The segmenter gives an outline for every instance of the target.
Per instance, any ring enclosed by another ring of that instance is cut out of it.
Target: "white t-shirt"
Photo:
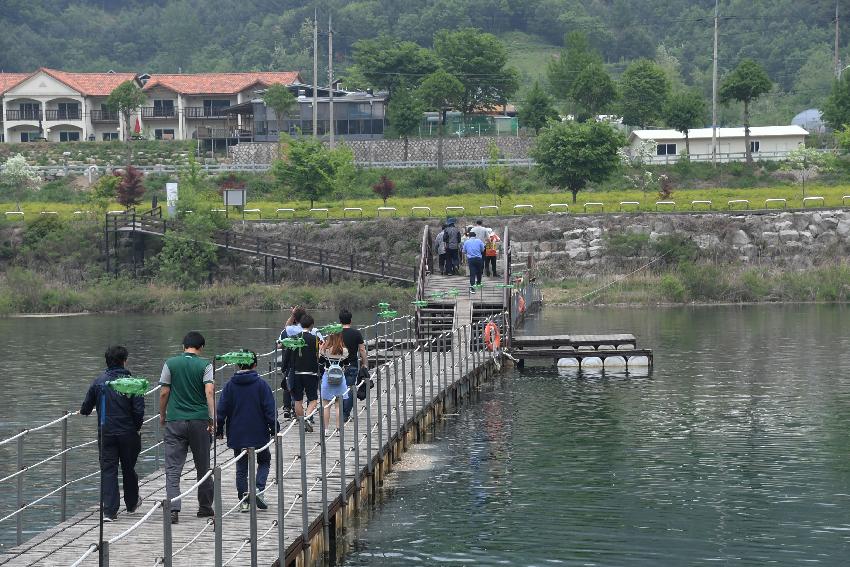
[[[477,238],[483,242],[486,242],[492,232],[490,228],[478,225],[477,225],[472,228],[473,233],[475,234]]]

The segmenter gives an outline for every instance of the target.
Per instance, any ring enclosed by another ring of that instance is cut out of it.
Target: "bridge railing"
[[[369,377],[351,386],[348,395],[354,399],[350,424],[337,417],[335,428],[329,430],[319,416],[319,440],[307,442],[303,417],[282,428],[265,447],[248,449],[220,464],[177,497],[154,502],[141,518],[126,530],[105,541],[93,541],[72,566],[80,565],[94,553],[100,553],[102,565],[109,565],[110,558],[122,560],[120,543],[148,524],[161,522],[162,544],[161,555],[157,549],[154,565],[172,566],[173,558],[197,542],[204,533],[212,529],[214,533],[213,565],[245,564],[258,565],[259,543],[267,537],[277,538],[276,551],[281,565],[286,564],[291,543],[301,541],[302,547],[309,544],[313,519],[309,514],[309,503],[319,504],[325,546],[329,540],[331,510],[345,505],[350,483],[357,490],[395,440],[402,438],[421,413],[430,411],[435,400],[461,379],[496,356],[486,348],[485,331],[488,323],[494,322],[504,328],[509,314],[502,313],[424,340],[415,341],[412,317],[391,319],[363,329],[367,335],[374,329],[376,345],[382,340],[391,357],[374,368]],[[209,521],[179,547],[171,530],[170,515],[171,504],[191,496],[207,478],[213,478],[216,521]],[[277,493],[276,512],[272,520],[260,526],[256,511],[256,486],[253,466],[255,453],[267,448],[274,451],[274,477],[268,481],[266,492],[273,490]],[[223,472],[242,458],[249,459],[249,493],[238,502],[224,502],[222,487]],[[239,508],[243,501],[248,501],[250,510],[247,532],[228,533],[227,542],[236,542],[225,552],[224,530],[235,526],[224,522],[225,518]],[[337,399],[322,402],[314,413],[333,408]],[[308,473],[309,462],[319,463],[320,474],[316,477]],[[361,386],[367,391],[363,403],[356,395]],[[287,457],[285,441],[298,448]]]
[[[212,241],[220,247],[286,259],[292,259],[315,264],[317,267],[346,272],[368,274],[378,277],[385,277],[408,281],[416,281],[417,267],[361,254],[341,252],[326,247],[251,235],[239,231],[216,231],[212,236]],[[116,239],[119,229],[144,230],[160,234],[166,234],[169,225],[173,226],[175,222],[162,218],[162,207],[158,207],[140,214],[133,208],[122,211],[113,211],[106,214],[106,239],[112,231]]]

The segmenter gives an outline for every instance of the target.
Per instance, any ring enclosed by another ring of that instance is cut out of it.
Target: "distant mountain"
[[[314,2],[294,0],[3,0],[0,16],[0,70],[25,71],[42,66],[79,71],[115,69],[154,72],[298,69],[310,77],[310,34],[307,22],[313,16]],[[336,56],[343,70],[352,45],[358,39],[388,33],[428,45],[436,29],[473,26],[503,36],[527,79],[544,74],[546,60],[561,43],[566,31],[584,30],[615,72],[639,57],[661,58],[682,83],[706,90],[710,84],[714,0],[417,0],[318,0],[320,27],[325,30],[329,13],[334,19]],[[828,90],[833,72],[832,53],[835,0],[721,0],[720,70],[732,69],[742,57],[751,57],[762,64],[783,93],[783,101],[802,106],[816,105]],[[850,27],[845,25],[841,46],[847,64]],[[850,6],[845,5],[844,18],[850,23]],[[539,67],[529,55],[540,52]]]

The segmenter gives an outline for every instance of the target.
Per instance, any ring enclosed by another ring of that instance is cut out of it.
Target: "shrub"
[[[667,265],[676,265],[685,262],[691,262],[697,260],[699,253],[699,249],[695,243],[689,238],[675,234],[660,237],[651,243],[651,249],[653,254],[657,256],[664,256],[663,263]]]
[[[605,244],[606,254],[618,257],[635,257],[644,255],[649,244],[649,235],[644,233],[614,233],[608,232],[605,236]]]
[[[741,277],[741,282],[742,286],[741,293],[741,298],[746,301],[756,301],[765,299],[771,291],[771,284],[767,276],[763,271],[754,269],[745,271]]]
[[[719,267],[711,265],[701,265],[685,262],[679,268],[679,274],[689,297],[693,299],[704,300],[713,300],[722,299],[728,291],[728,287],[723,272]]]
[[[680,279],[675,274],[665,274],[660,281],[662,296],[667,300],[673,302],[680,302],[684,301],[686,291],[684,285]]]
[[[61,219],[53,215],[42,215],[31,221],[27,222],[26,229],[23,235],[22,240],[23,245],[30,247],[35,245],[45,238],[54,233],[64,230],[65,224]]]

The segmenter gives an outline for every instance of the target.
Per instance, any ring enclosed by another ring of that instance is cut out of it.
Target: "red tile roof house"
[[[75,73],[42,68],[32,73],[0,73],[0,94],[2,98],[2,128],[3,142],[26,142],[43,137],[50,141],[106,140],[120,138],[117,116],[102,107],[112,90],[126,80],[136,80],[136,73]]]
[[[141,109],[141,122],[149,137],[160,139],[209,139],[217,146],[235,143],[239,140],[239,132],[247,130],[248,124],[241,124],[242,117],[234,117],[223,111],[228,107],[251,100],[256,91],[265,89],[272,84],[290,85],[301,82],[298,72],[245,72],[241,73],[164,74],[154,74],[145,82],[144,89],[150,104]]]
[[[0,118],[1,142],[25,142],[43,137],[50,141],[106,140],[123,139],[125,128],[135,129],[137,119],[142,134],[150,138],[173,139],[192,139],[198,136],[207,137],[217,129],[224,135],[234,134],[239,125],[226,118],[220,109],[251,99],[254,92],[275,83],[288,85],[301,81],[298,72],[265,72],[152,75],[143,85],[136,73],[78,73],[42,68],[32,73],[0,73],[0,95],[2,99],[2,114]],[[135,80],[148,96],[148,100],[131,119],[130,125],[121,124],[120,117],[104,107],[106,99],[115,87],[127,80]]]

